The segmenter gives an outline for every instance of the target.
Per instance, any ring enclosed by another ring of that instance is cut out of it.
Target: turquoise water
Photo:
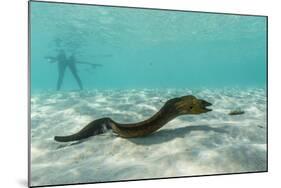
[[[158,10],[123,8],[35,2],[31,2],[30,16],[31,20],[31,86],[32,92],[36,91],[55,90],[58,77],[58,71],[56,63],[48,63],[46,56],[56,56],[60,49],[65,50],[67,58],[71,54],[75,54],[77,60],[103,65],[94,69],[85,64],[77,64],[78,74],[85,89],[113,89],[156,88],[199,88],[244,87],[257,87],[265,88],[266,82],[266,17],[232,15]],[[70,71],[66,70],[61,90],[79,90],[78,85]]]
[[[31,123],[30,168],[31,172],[30,181],[32,186],[54,185],[169,177],[190,176],[232,173],[261,172],[267,171],[267,137],[266,48],[266,17],[232,15],[174,11],[66,4],[30,2],[31,87],[30,112]],[[148,119],[160,109],[169,99],[185,95],[192,95],[212,103],[212,111],[198,115],[185,115],[176,118],[164,125],[161,129],[146,137],[126,139],[115,134],[110,130],[102,134],[93,136],[81,141],[69,143],[55,142],[54,136],[70,135],[79,131],[91,121],[106,117],[120,123],[134,123]],[[68,62],[60,91],[56,91],[59,75],[58,62]],[[80,92],[78,84],[70,70],[75,61],[77,75],[81,80],[84,90]],[[46,56],[57,57],[63,49],[65,60],[49,61]],[[230,117],[229,112],[243,110],[244,114]],[[96,68],[80,62],[100,64]]]

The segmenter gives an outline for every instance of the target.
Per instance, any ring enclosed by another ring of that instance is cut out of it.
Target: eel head
[[[213,110],[206,107],[213,105],[212,104],[202,99],[198,99],[195,97],[191,95],[186,95],[188,96],[177,97],[179,98],[171,99],[169,102],[168,100],[169,106],[178,114],[176,115],[193,114],[198,114],[205,113]]]

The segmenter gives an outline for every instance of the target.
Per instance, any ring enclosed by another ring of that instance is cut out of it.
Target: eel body
[[[133,123],[127,124],[118,123],[107,117],[95,120],[91,122],[78,132],[74,134],[67,136],[55,136],[54,139],[59,142],[66,142],[79,140],[83,139],[103,133],[111,129],[118,135],[125,138],[139,137],[146,136],[156,131],[173,119],[181,115],[192,114],[194,115],[204,113],[211,111],[211,109],[206,108],[212,104],[202,99],[198,99],[192,95],[188,95],[182,97],[174,98],[167,101],[161,109],[150,118],[146,120],[137,123]]]

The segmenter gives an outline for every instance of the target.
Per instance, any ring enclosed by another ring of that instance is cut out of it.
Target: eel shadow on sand
[[[150,145],[159,144],[170,141],[177,138],[182,138],[194,131],[205,131],[203,132],[213,131],[219,133],[229,133],[223,127],[219,128],[214,128],[209,125],[194,125],[192,126],[187,126],[174,129],[165,129],[155,133],[154,134],[152,137],[148,137],[145,139],[137,138],[133,138],[127,139],[130,141],[138,145]]]

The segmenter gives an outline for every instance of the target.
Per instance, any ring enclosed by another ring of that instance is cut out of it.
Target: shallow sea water
[[[267,171],[267,107],[266,103],[267,59],[267,18],[260,16],[249,16],[181,11],[167,11],[152,9],[125,8],[40,2],[32,1],[30,5],[30,54],[31,158],[31,186],[111,181],[231,173]],[[123,139],[115,135],[111,131],[79,142],[61,143],[53,141],[54,136],[68,135],[76,132],[95,119],[109,117],[117,122],[124,123],[138,122],[147,119],[157,112],[168,99],[186,95],[191,95],[211,102],[213,111],[205,114],[181,116],[173,120],[152,135],[142,138]],[[73,72],[79,77],[83,85],[84,91],[73,91],[78,88]],[[244,110],[246,114],[234,116],[227,115],[231,110]],[[59,92],[55,90],[61,74],[63,81]],[[65,59],[57,57],[64,50]],[[66,66],[65,72],[59,71],[62,66]]]
[[[265,106],[266,102],[265,90],[260,88],[226,88],[224,89],[198,89],[194,90],[186,89],[100,90],[91,90],[79,92],[56,92],[52,91],[34,94],[31,99],[31,107],[32,111],[31,118],[32,122],[31,133],[31,159],[32,181],[33,185],[57,184],[64,184],[84,182],[96,182],[168,177],[212,174],[266,171],[266,110]],[[167,99],[190,94],[202,98],[212,103],[213,111],[205,114],[181,116],[173,120],[152,135],[142,138],[125,139],[114,135],[112,131],[86,139],[82,142],[58,143],[53,140],[54,135],[66,135],[74,133],[91,121],[103,117],[110,117],[115,121],[122,123],[136,122],[147,119],[157,112]],[[230,116],[227,114],[234,109],[241,109],[245,111],[244,115]]]

